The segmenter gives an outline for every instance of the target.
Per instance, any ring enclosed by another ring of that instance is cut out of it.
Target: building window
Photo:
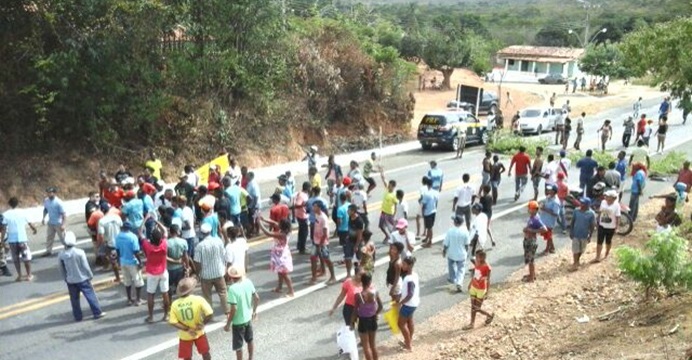
[[[509,59],[508,61],[508,65],[510,66],[514,66],[515,64],[515,60],[513,59]]]

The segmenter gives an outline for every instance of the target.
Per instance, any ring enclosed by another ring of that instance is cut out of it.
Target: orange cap
[[[529,201],[528,206],[529,209],[532,210],[536,210],[540,208],[540,207],[537,201]]]

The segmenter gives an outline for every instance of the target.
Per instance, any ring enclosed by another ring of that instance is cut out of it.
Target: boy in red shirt
[[[476,313],[480,313],[486,316],[485,324],[490,325],[494,318],[494,313],[489,313],[481,309],[484,300],[487,294],[490,284],[490,275],[492,269],[490,265],[486,263],[486,253],[482,250],[478,250],[475,254],[474,273],[473,277],[468,287],[468,291],[471,302],[471,315],[470,324],[464,327],[463,330],[469,330],[474,328]]]
[[[635,141],[636,144],[636,140],[643,139],[644,134],[646,129],[647,122],[646,118],[646,114],[642,114],[640,119],[637,123],[637,137]]]

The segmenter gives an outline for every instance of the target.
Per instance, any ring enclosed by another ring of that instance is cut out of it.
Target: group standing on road
[[[90,194],[85,213],[98,264],[112,272],[125,287],[127,306],[143,306],[142,289],[146,284],[147,323],[154,323],[155,295],[160,293],[163,304],[162,320],[179,329],[179,358],[192,359],[193,345],[205,360],[212,356],[204,328],[213,319],[212,290],[217,293],[226,322],[224,330],[232,333],[232,349],[240,360],[246,344],[251,358],[254,350],[253,326],[260,299],[248,272],[248,238],[260,232],[273,241],[269,255],[269,268],[276,276],[275,292],[295,297],[294,256],[310,256],[310,286],[328,274],[326,285],[336,284],[335,266],[344,264],[347,274],[330,314],[343,303],[343,324],[358,332],[366,359],[378,359],[376,336],[379,314],[386,310],[380,295],[389,295],[405,351],[412,350],[415,326],[414,315],[421,304],[421,280],[415,270],[417,241],[425,248],[432,248],[440,193],[446,190],[445,173],[434,160],[423,177],[416,207],[410,212],[403,191],[394,179],[387,180],[375,153],[362,165],[352,160],[345,174],[333,156],[328,157],[325,176],[327,197],[322,197],[322,177],[317,170],[319,155],[315,146],[309,147],[304,160],[308,162],[308,180],[297,189],[294,177],[288,172],[278,175],[267,218],[261,214],[260,188],[253,172],[229,159],[230,167],[224,175],[216,164],[209,167],[208,181],[203,184],[191,166],[186,166],[174,186],[162,182],[163,164],[151,151],[141,175],[136,178],[122,165],[110,180],[105,172],[100,174],[99,191]],[[540,238],[546,242],[542,255],[554,254],[558,226],[572,241],[573,262],[570,270],[577,271],[592,235],[597,234],[596,263],[609,256],[613,239],[624,213],[636,222],[640,197],[644,194],[649,166],[649,152],[633,152],[627,163],[625,151],[619,154],[617,162],[600,167],[589,148],[575,166],[579,169],[579,196],[569,189],[567,182],[571,163],[565,150],[572,121],[567,117],[558,129],[563,133],[555,139],[563,149],[545,156],[541,146],[530,154],[521,146],[506,170],[499,156],[487,151],[482,162],[481,184],[472,184],[469,172],[462,175],[462,185],[454,192],[452,224],[443,237],[442,254],[446,261],[451,293],[468,292],[471,299],[470,323],[463,329],[473,329],[477,313],[486,316],[485,324],[491,324],[495,314],[483,308],[491,283],[491,269],[486,252],[495,244],[490,227],[493,206],[497,204],[502,176],[514,177],[513,201],[519,201],[530,179],[534,191],[528,202],[528,219],[523,227],[523,257],[529,273],[522,280],[530,283],[537,278],[535,262]],[[83,293],[96,319],[104,316],[91,283],[93,273],[83,250],[76,248],[75,234],[66,229],[67,217],[56,187],[46,189],[43,221],[47,220],[45,257],[51,256],[56,236],[65,248],[59,255],[59,268],[68,287],[75,321],[83,320],[79,296]],[[19,200],[12,198],[0,224],[20,281],[33,279],[26,229],[38,230],[16,210]],[[368,217],[370,194],[377,186],[372,174],[379,171],[384,189],[377,226],[389,251],[385,291],[374,288],[376,247]],[[652,133],[658,137],[657,151],[664,151],[670,105],[661,105],[658,129],[654,133],[644,113],[636,125],[631,117],[624,122],[623,146],[627,147],[633,135],[639,149],[647,146]],[[692,189],[692,174],[687,161],[677,178],[672,212],[678,211],[676,205]],[[602,152],[614,134],[610,119],[599,128]],[[627,173],[632,177],[629,208],[619,203]],[[573,148],[580,149],[586,113],[576,120],[577,137]],[[338,261],[332,252],[336,244],[329,239],[336,236],[344,258]],[[415,235],[409,228],[409,217],[423,220]],[[9,275],[4,252],[0,254],[0,272]],[[641,99],[635,104],[633,118],[641,114]],[[470,269],[473,274],[468,286],[464,286],[465,273]],[[192,294],[198,282],[202,289],[202,297]],[[575,208],[568,221],[565,210],[570,204]],[[297,240],[293,241],[293,223],[298,225]],[[662,214],[660,224],[668,222],[668,213]],[[26,277],[21,276],[21,263],[25,265]],[[545,198],[539,201],[542,188]]]

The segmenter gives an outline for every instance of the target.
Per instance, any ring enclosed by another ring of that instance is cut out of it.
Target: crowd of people
[[[366,359],[377,359],[376,333],[379,315],[384,309],[381,293],[374,286],[376,245],[373,237],[379,229],[389,257],[386,278],[388,301],[397,311],[397,325],[403,337],[402,348],[411,351],[415,311],[421,305],[420,280],[415,270],[417,242],[427,249],[433,246],[433,231],[445,176],[434,160],[422,178],[416,209],[409,209],[404,192],[393,179],[387,179],[375,153],[362,164],[352,160],[345,171],[330,155],[320,175],[317,147],[310,146],[304,159],[308,165],[308,180],[298,186],[291,172],[278,175],[266,217],[263,213],[260,187],[254,173],[231,158],[224,174],[218,165],[209,165],[206,183],[202,183],[193,166],[185,166],[174,185],[162,182],[163,163],[151,152],[141,175],[135,176],[122,164],[114,174],[101,172],[97,191],[90,193],[85,208],[85,220],[94,245],[95,265],[111,272],[124,287],[127,306],[147,305],[146,323],[154,323],[155,295],[160,293],[163,306],[162,320],[179,329],[179,357],[190,359],[194,348],[207,360],[211,356],[203,326],[213,319],[212,296],[216,291],[226,320],[225,331],[232,332],[234,350],[240,360],[245,343],[252,358],[253,322],[260,299],[248,275],[248,239],[261,233],[272,241],[269,265],[277,280],[274,292],[294,297],[292,246],[299,255],[309,256],[311,267],[310,285],[327,276],[326,285],[336,284],[335,266],[344,264],[347,279],[341,283],[341,290],[329,314],[341,306],[344,324],[358,332]],[[523,232],[524,263],[529,267],[525,282],[536,280],[535,261],[541,237],[545,240],[544,256],[555,252],[554,239],[559,228],[572,239],[573,271],[580,269],[581,257],[595,232],[598,241],[594,263],[608,257],[622,211],[628,211],[633,222],[637,220],[639,199],[644,193],[649,165],[648,151],[619,152],[616,162],[600,167],[590,150],[574,165],[579,171],[579,195],[568,188],[570,161],[564,148],[544,158],[544,149],[540,147],[531,155],[522,147],[512,158],[508,168],[490,151],[483,157],[480,186],[471,183],[471,174],[462,174],[462,184],[454,191],[452,225],[445,233],[441,253],[447,261],[450,292],[468,292],[471,302],[470,330],[474,327],[477,313],[485,316],[485,324],[493,322],[494,314],[481,308],[490,288],[491,266],[487,261],[486,250],[495,244],[490,225],[502,177],[514,177],[514,202],[520,199],[530,179],[533,191]],[[85,252],[76,247],[76,235],[66,229],[67,217],[56,187],[49,187],[44,202],[44,222],[47,226],[45,258],[52,256],[56,236],[65,247],[58,257],[60,270],[68,286],[75,321],[83,318],[78,296],[84,294],[96,319],[104,316],[91,283],[93,274]],[[12,197],[0,223],[17,273],[17,281],[33,279],[27,229],[38,231],[17,209],[19,201]],[[660,232],[680,223],[682,207],[692,187],[692,173],[686,161],[657,219]],[[378,172],[384,189],[377,226],[370,225],[368,203],[372,191],[378,186],[374,176]],[[629,208],[620,206],[626,178],[631,177]],[[604,143],[613,136],[610,121],[598,130]],[[332,238],[342,247],[343,259],[332,257]],[[638,149],[646,146],[645,133],[636,132]],[[656,134],[665,136],[665,115]],[[565,212],[570,203],[576,207],[569,220]],[[411,232],[408,219],[416,218],[416,233]],[[472,280],[464,287],[465,272],[472,271]],[[5,263],[0,263],[2,274],[12,276]],[[293,224],[297,224],[297,240],[293,242]],[[192,294],[199,282],[202,296]],[[146,300],[141,294],[146,284]],[[542,189],[546,198],[539,201]]]

